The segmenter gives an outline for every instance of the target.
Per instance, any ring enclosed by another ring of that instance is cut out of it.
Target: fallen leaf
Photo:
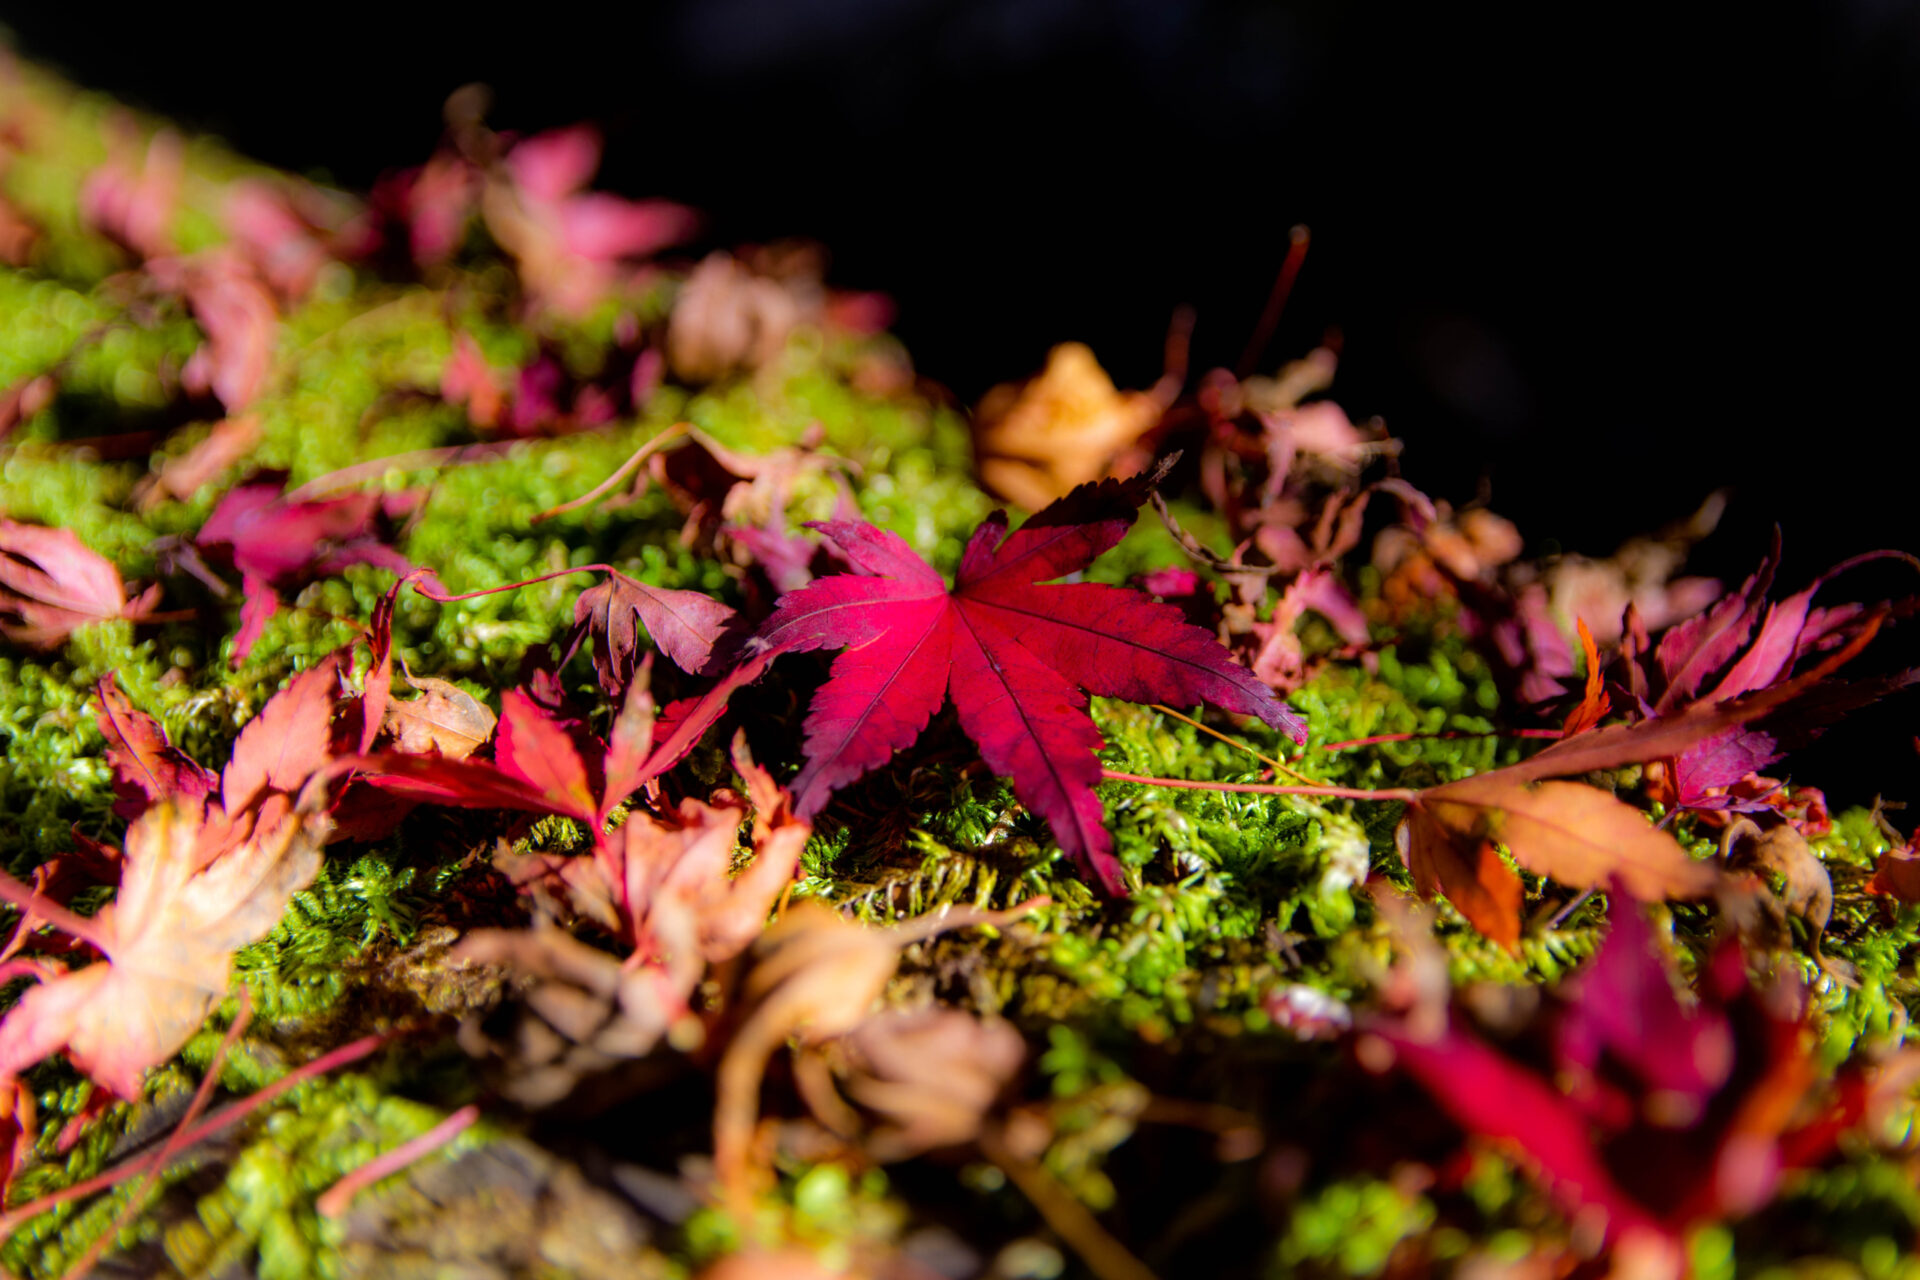
[[[1519,941],[1519,882],[1489,846],[1496,841],[1526,870],[1578,888],[1601,888],[1613,883],[1641,901],[1700,898],[1712,892],[1718,875],[1710,864],[1695,862],[1671,835],[1651,825],[1644,813],[1598,788],[1568,781],[1527,784],[1495,771],[1421,791],[1403,820],[1402,850],[1423,892],[1443,891],[1478,929],[1510,948]]]
[[[390,545],[392,523],[418,508],[421,493],[358,493],[317,501],[285,502],[279,482],[267,481],[241,485],[225,494],[194,538],[199,548],[225,547],[241,574],[245,598],[241,627],[234,640],[234,664],[242,663],[278,606],[278,590],[313,576],[328,576],[354,564],[371,564],[407,577],[415,568]]]
[[[981,1018],[958,1009],[927,1008],[913,1011],[890,1011],[870,1018],[821,1050],[847,1097],[879,1118],[863,1138],[866,1151],[876,1160],[890,1164],[935,1149],[969,1143],[979,1136],[984,1121],[1020,1070],[1026,1056],[1026,1043],[1012,1025],[999,1018]]]
[[[15,644],[38,649],[58,648],[79,627],[116,618],[140,619],[152,613],[161,593],[157,584],[129,602],[119,573],[113,564],[86,546],[71,530],[20,523],[0,518],[0,634]]]
[[[1653,953],[1651,931],[1633,908],[1616,909],[1601,951],[1535,1017],[1535,1035],[1514,1035],[1516,1043],[1550,1046],[1550,1059],[1511,1055],[1472,1032],[1457,1012],[1438,1027],[1418,1028],[1403,1020],[1375,1020],[1370,1030],[1392,1048],[1372,1060],[1394,1062],[1417,1080],[1468,1134],[1523,1153],[1526,1163],[1570,1215],[1591,1214],[1609,1249],[1630,1242],[1636,1232],[1675,1241],[1695,1224],[1751,1213],[1770,1199],[1785,1169],[1815,1163],[1831,1146],[1833,1136],[1808,1102],[1814,1075],[1799,1017],[1782,1011],[1802,1002],[1750,990],[1739,946],[1725,943],[1701,969],[1697,1003],[1684,1006],[1674,991],[1675,978]]]
[[[232,952],[264,936],[277,924],[291,896],[317,874],[326,819],[298,812],[281,796],[246,818],[247,833],[232,844],[229,818],[210,823],[202,801],[182,797],[151,806],[128,830],[120,887],[114,901],[85,923],[82,934],[106,959],[40,983],[26,991],[0,1024],[0,1079],[9,1078],[61,1048],[76,1067],[124,1099],[139,1097],[143,1071],[172,1057],[197,1030],[215,1002],[227,993]]]
[[[962,727],[994,771],[1012,776],[1016,795],[1050,824],[1060,845],[1090,881],[1117,895],[1125,886],[1093,787],[1100,777],[1098,735],[1081,690],[1126,700],[1190,705],[1204,700],[1231,712],[1255,715],[1298,741],[1304,739],[1305,723],[1208,633],[1187,623],[1179,611],[1129,589],[1084,583],[1041,585],[1080,571],[1123,537],[1157,475],[1081,488],[1008,534],[1004,513],[988,518],[969,540],[953,590],[896,535],[863,523],[836,520],[813,525],[861,572],[823,578],[785,597],[745,650],[746,658],[655,751],[663,769],[717,716],[734,689],[753,679],[780,653],[844,647],[806,720],[806,766],[793,782],[796,815],[811,818],[838,789],[886,762],[915,739],[950,693]]]
[[[1105,476],[1116,457],[1157,424],[1168,405],[1150,393],[1119,392],[1086,345],[1069,342],[1052,348],[1042,374],[1023,385],[1002,385],[989,390],[974,413],[975,448],[982,481],[994,494],[1034,511],[1067,495],[1072,489]]]
[[[96,722],[107,741],[107,759],[114,772],[114,788],[119,798],[114,811],[128,821],[136,818],[153,804],[176,796],[199,797],[218,791],[220,776],[198,764],[171,743],[160,723],[132,706],[110,675],[102,676],[96,689],[100,704]]]
[[[1780,879],[1780,903],[1787,913],[1803,919],[1811,936],[1811,949],[1818,956],[1822,937],[1831,918],[1834,894],[1829,870],[1799,831],[1787,823],[1763,830],[1750,818],[1738,817],[1721,832],[1721,856],[1731,870],[1755,870]]]
[[[753,964],[742,986],[740,1001],[746,1012],[729,1041],[718,1068],[714,1134],[715,1169],[731,1210],[737,1214],[750,1207],[756,1179],[751,1154],[762,1080],[773,1053],[791,1038],[804,1046],[849,1033],[861,1025],[898,965],[899,952],[907,946],[951,929],[1011,922],[1043,902],[1039,900],[999,913],[960,909],[922,917],[888,929],[869,928],[849,921],[824,905],[810,899],[795,904],[766,930],[753,947]]]
[[[455,760],[467,758],[493,735],[497,719],[490,709],[455,684],[435,677],[416,677],[406,672],[402,678],[423,696],[411,699],[388,701],[381,724],[393,738],[395,750],[410,754],[432,754]]]
[[[733,609],[700,592],[651,587],[614,571],[600,583],[582,592],[575,604],[575,629],[566,647],[568,654],[586,638],[591,638],[593,661],[603,689],[611,697],[621,697],[631,682],[639,659],[639,638],[641,626],[659,650],[684,671],[697,674],[706,670],[735,616]]]
[[[1568,737],[1596,728],[1610,710],[1610,699],[1604,687],[1604,680],[1596,642],[1584,619],[1576,619],[1576,626],[1585,660],[1586,678],[1582,699],[1567,716],[1562,726],[1562,734]]]

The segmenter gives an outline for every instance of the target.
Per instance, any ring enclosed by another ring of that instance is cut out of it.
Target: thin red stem
[[[413,581],[414,590],[429,599],[439,603],[451,603],[516,589],[556,578],[579,573],[596,572],[619,573],[611,565],[597,563],[584,566],[551,572],[528,579],[495,587],[458,594],[445,594],[419,581]]]
[[[216,1111],[198,1125],[177,1135],[181,1149],[232,1126],[260,1107],[307,1080],[370,1055],[399,1033],[391,1032],[363,1037],[309,1062],[256,1093]],[[0,1216],[0,1239],[39,1214],[65,1203],[113,1187],[157,1164],[161,1151],[131,1159],[116,1168],[20,1206]]]
[[[100,1235],[64,1275],[74,1280],[86,1276],[133,1216],[140,1212],[151,1189],[150,1180],[160,1169],[165,1167],[185,1144],[184,1135],[203,1112],[219,1079],[221,1070],[233,1046],[249,1024],[252,1016],[251,988],[241,984],[238,1010],[200,1082],[185,1114],[143,1176],[146,1180],[127,1200],[111,1227]]]
[[[479,1108],[470,1104],[457,1110],[431,1129],[358,1167],[344,1176],[317,1199],[315,1208],[322,1217],[337,1217],[348,1209],[353,1198],[359,1191],[404,1168],[450,1142],[479,1118]]]
[[[1280,785],[1185,780],[1136,775],[1103,768],[1102,775],[1105,780],[1184,789],[1198,789],[1237,793],[1308,796],[1376,801],[1411,802],[1419,798],[1416,790],[1400,788],[1373,790],[1332,786]]]
[[[1454,731],[1434,733],[1400,733],[1379,735],[1319,745],[1316,749],[1330,751],[1344,750],[1377,744],[1417,740],[1504,737],[1559,740],[1565,735],[1559,729],[1519,729],[1494,733]]]
[[[1261,316],[1236,369],[1236,377],[1244,379],[1253,372],[1277,325],[1301,268],[1310,242],[1310,233],[1305,225],[1296,225],[1289,231],[1289,248]]]

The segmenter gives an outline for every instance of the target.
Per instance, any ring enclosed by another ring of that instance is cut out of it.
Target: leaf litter
[[[1362,1241],[1396,1274],[1491,1265],[1517,1223],[1542,1271],[1681,1275],[1713,1240],[1753,1262],[1877,1255],[1859,1206],[1920,1231],[1908,1200],[1860,1187],[1911,1175],[1912,985],[1920,878],[1894,806],[1833,814],[1816,788],[1764,772],[1916,673],[1839,674],[1912,614],[1915,597],[1834,602],[1829,581],[1896,552],[1860,555],[1777,600],[1778,542],[1737,590],[1678,574],[1718,508],[1603,559],[1529,559],[1520,531],[1482,504],[1454,508],[1398,475],[1399,442],[1328,397],[1339,362],[1332,343],[1264,377],[1257,363],[1307,249],[1300,233],[1241,369],[1188,375],[1184,316],[1154,388],[1120,391],[1085,346],[1059,346],[1037,379],[996,389],[966,424],[916,383],[880,297],[831,288],[816,248],[769,244],[674,258],[698,225],[683,207],[591,190],[604,143],[590,126],[517,137],[489,130],[468,90],[450,100],[442,148],[364,198],[244,166],[8,64],[5,152],[43,167],[31,185],[0,164],[8,326],[70,337],[9,356],[0,556],[0,703],[9,744],[0,1080],[8,1269],[48,1277],[121,1253],[156,1273],[372,1274],[430,1242],[503,1273],[628,1274],[1155,1275],[1199,1266],[1210,1234],[1243,1250],[1235,1275],[1284,1259],[1318,1275]],[[71,447],[62,415],[84,397],[186,423],[101,452]],[[36,307],[113,316],[117,373],[83,329],[46,325]],[[502,1223],[564,1201],[566,1230],[483,1232],[480,1204]]]

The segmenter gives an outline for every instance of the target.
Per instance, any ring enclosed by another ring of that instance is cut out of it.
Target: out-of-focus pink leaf
[[[159,587],[151,588],[133,601],[127,599],[121,577],[113,564],[86,546],[72,531],[20,523],[0,518],[0,634],[15,644],[42,649],[58,648],[80,626],[120,617],[137,620],[150,614],[159,597]]]

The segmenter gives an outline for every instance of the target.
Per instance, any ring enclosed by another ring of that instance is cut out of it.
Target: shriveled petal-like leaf
[[[277,797],[256,817],[244,839],[209,852],[208,840],[216,837],[199,800],[169,800],[153,806],[128,832],[119,894],[90,922],[89,933],[107,959],[30,988],[0,1024],[0,1079],[11,1076],[62,1048],[75,1066],[122,1098],[138,1097],[143,1071],[172,1057],[198,1028],[215,1001],[227,992],[232,952],[265,936],[278,922],[292,894],[309,883],[318,870],[325,819],[293,812],[286,800]]]
[[[1779,539],[1777,530],[1773,549],[1739,591],[1721,599],[1709,611],[1673,626],[1661,639],[1654,656],[1668,683],[1655,709],[1656,714],[1664,714],[1689,701],[1705,682],[1735,657],[1747,640],[1779,563]]]
[[[623,692],[636,666],[640,624],[658,647],[676,666],[693,674],[705,670],[735,611],[704,593],[651,587],[618,573],[610,573],[604,581],[581,593],[575,605],[575,626],[592,636],[594,660],[604,690]]]

